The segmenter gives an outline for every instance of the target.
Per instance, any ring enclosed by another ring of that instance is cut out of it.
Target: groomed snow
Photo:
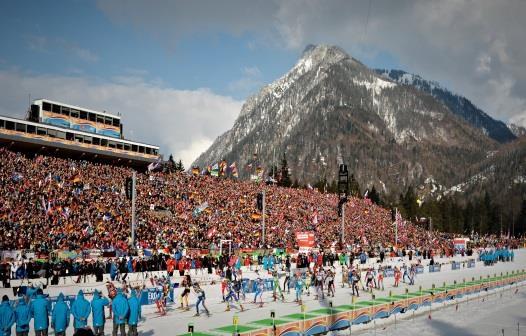
[[[231,324],[234,313],[238,315],[241,324],[269,317],[271,310],[275,310],[277,317],[288,314],[300,312],[300,307],[294,301],[294,291],[286,295],[286,302],[272,302],[271,293],[267,291],[263,297],[265,303],[262,309],[249,302],[253,299],[253,294],[247,294],[246,312],[238,312],[235,308],[229,312],[225,312],[225,305],[221,303],[220,284],[210,286],[204,286],[207,297],[206,303],[212,314],[210,317],[193,317],[195,312],[193,305],[190,311],[183,312],[177,309],[175,305],[170,305],[167,316],[159,316],[156,312],[155,306],[143,306],[143,320],[139,325],[140,335],[178,335],[186,332],[188,323],[193,323],[196,331],[205,331],[226,325]],[[419,286],[430,288],[432,284],[441,285],[444,281],[450,285],[455,280],[460,283],[464,278],[468,281],[472,277],[486,276],[526,268],[526,249],[515,251],[515,262],[498,263],[494,266],[487,267],[478,262],[475,268],[452,271],[449,264],[442,267],[442,272],[436,273],[427,273],[427,266],[425,273],[416,277],[416,286],[407,286],[403,284],[397,288],[392,288],[393,278],[385,278],[385,291],[374,291],[377,297],[386,297],[391,289],[394,294],[405,292],[406,287],[417,290]],[[404,322],[400,322],[396,327],[408,329],[400,333],[392,331],[389,325],[384,331],[383,335],[454,335],[446,331],[462,326],[471,328],[469,322],[460,322],[461,315],[455,312],[451,313],[447,309],[442,312],[433,313],[433,320],[427,321],[427,313],[423,319],[416,319],[415,325]],[[526,321],[526,310],[517,309],[518,302],[511,299],[498,304],[503,316],[502,322],[482,318],[486,313],[482,306],[491,311],[496,306],[470,303],[460,307],[465,320],[469,320],[469,315],[485,323],[503,324],[508,323],[504,318],[509,311],[522,317],[522,324]],[[334,306],[351,303],[350,288],[341,289],[341,277],[338,273],[336,280],[336,297],[332,299]],[[67,294],[76,294],[79,288],[76,284],[45,289],[45,293],[55,296],[61,291]],[[313,295],[307,296],[303,295],[307,311],[316,309],[327,305],[328,301],[315,301]],[[488,330],[486,334],[474,332],[458,335],[497,335],[495,326],[491,331],[485,328],[473,330]],[[0,295],[7,294],[12,298],[12,289],[0,289]],[[256,274],[247,270],[244,276],[251,278],[257,278]],[[140,276],[131,273],[129,279],[140,281]],[[353,329],[372,328],[374,324],[370,323]],[[111,324],[108,320],[106,327],[106,333],[111,335]],[[370,299],[370,294],[362,292],[360,299]],[[190,296],[190,304],[195,303],[196,298],[193,291]],[[95,288],[96,283],[82,285],[82,288]],[[387,263],[392,265],[403,263],[397,259]],[[436,259],[440,263],[445,262],[449,263],[451,259]],[[191,274],[195,279],[203,278],[199,273],[196,277],[193,270]],[[469,258],[455,257],[454,259],[460,261]],[[428,334],[422,333],[422,329],[431,330]],[[180,289],[175,289],[176,298],[180,293]],[[523,296],[526,289],[520,289],[519,293]],[[73,330],[69,329],[67,335],[73,335]],[[474,319],[473,329],[477,323]],[[387,319],[381,323],[388,323]],[[424,266],[429,261],[424,261]],[[376,333],[380,332],[377,327]]]

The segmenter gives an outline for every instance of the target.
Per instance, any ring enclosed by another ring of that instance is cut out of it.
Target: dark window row
[[[99,115],[94,113],[84,111],[62,106],[61,105],[53,104],[47,102],[43,102],[42,106],[42,110],[59,114],[72,117],[99,123],[107,125],[111,125],[116,127],[120,127],[120,121],[118,118],[114,118],[106,116]]]
[[[20,132],[45,136],[83,143],[95,145],[140,153],[154,155],[158,155],[158,150],[154,148],[129,144],[97,137],[78,134],[40,127],[23,123],[18,123],[11,121],[0,119],[0,129],[14,130]]]

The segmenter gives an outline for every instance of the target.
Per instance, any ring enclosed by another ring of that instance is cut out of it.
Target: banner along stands
[[[454,247],[457,251],[466,250],[467,248],[467,243],[471,240],[468,238],[454,238],[453,241]]]
[[[315,243],[315,237],[314,232],[310,231],[305,231],[307,232],[296,232],[296,239],[299,250],[300,253],[309,251],[314,247]]]

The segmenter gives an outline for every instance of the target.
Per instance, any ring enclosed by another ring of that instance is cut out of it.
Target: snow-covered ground
[[[360,326],[353,326],[352,333],[364,332],[368,335],[375,332],[379,335],[497,335],[496,331],[505,328],[512,330],[514,325],[515,334],[505,330],[505,335],[517,335],[517,322],[526,324],[525,294],[526,288],[521,287],[515,296],[514,290],[503,293],[503,298],[498,294],[485,299],[472,299],[466,304],[463,297],[457,312],[455,306],[447,308],[435,304],[432,308],[432,319],[428,320],[428,312],[421,309],[417,311],[413,321],[412,316],[400,314],[395,328],[393,317],[376,322],[376,330],[374,322]],[[195,310],[193,304],[190,311],[180,311],[175,304],[170,305],[166,316],[158,316],[155,305],[143,306],[143,321],[139,324],[140,335],[178,335],[186,332],[188,323],[193,323],[196,331],[204,332],[223,326],[232,324],[234,315],[238,316],[240,325],[253,321],[270,317],[270,312],[274,310],[277,317],[300,312],[300,306],[294,302],[294,290],[289,294],[285,294],[286,302],[273,302],[270,291],[263,294],[264,306],[260,307],[251,303],[254,294],[247,294],[247,300],[244,305],[246,310],[241,312],[234,308],[229,312],[225,312],[225,304],[221,302],[220,284],[204,286],[207,297],[206,303],[212,314],[209,318],[203,314],[199,317],[193,317]],[[416,292],[421,285],[424,289],[436,284],[438,288],[445,282],[449,284],[483,276],[504,273],[526,268],[526,249],[515,251],[515,262],[498,263],[494,266],[487,267],[478,262],[475,268],[463,268],[459,270],[451,270],[451,265],[444,265],[440,273],[428,273],[427,266],[424,274],[417,275],[415,287],[404,284],[397,288],[393,288],[393,278],[385,278],[385,291],[375,291],[376,297],[386,297],[391,290],[395,294],[404,293],[406,288]],[[336,278],[336,297],[319,301],[314,299],[313,295],[303,297],[307,312],[328,305],[330,299],[335,306],[351,303],[350,289],[341,287],[341,277],[339,274]],[[57,286],[44,291],[54,297],[61,291],[67,294],[76,294],[79,287],[75,285]],[[12,291],[8,289],[0,289],[0,295],[7,294],[12,298]],[[361,292],[360,299],[370,300],[370,293]],[[246,270],[245,277],[254,278],[258,275]],[[111,321],[107,322],[106,333],[111,335]],[[190,303],[195,303],[195,295],[192,290],[190,297]],[[94,288],[101,285],[87,284],[82,288]],[[437,262],[448,262],[452,259],[437,259]],[[393,260],[390,264],[399,264],[403,261]],[[175,296],[179,295],[181,289],[175,289]],[[469,258],[456,257],[456,261]],[[69,329],[67,335],[72,335],[73,331]],[[521,333],[525,335],[526,325]],[[341,334],[348,334],[348,330]],[[365,327],[369,331],[363,331]],[[130,276],[135,279],[135,275]]]
[[[433,305],[431,313],[431,318],[429,318],[429,310],[424,308],[416,311],[414,315],[410,313],[406,315],[399,314],[395,325],[393,317],[378,321],[376,325],[369,324],[366,331],[358,331],[353,335],[368,336],[376,335],[381,336],[399,335],[438,336],[446,335],[465,336],[486,335],[490,336],[513,335],[526,335],[526,287],[521,287],[516,293],[516,289],[513,285],[511,289],[489,291],[488,295],[477,295],[463,298],[452,302],[447,306]]]

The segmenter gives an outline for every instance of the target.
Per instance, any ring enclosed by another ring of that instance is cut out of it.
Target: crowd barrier
[[[374,320],[388,317],[394,314],[403,313],[423,307],[429,307],[433,303],[439,303],[461,297],[526,281],[526,272],[522,270],[491,277],[477,279],[473,277],[471,281],[446,285],[423,290],[422,288],[415,292],[407,292],[402,294],[379,298],[372,295],[371,300],[354,302],[351,304],[313,310],[308,312],[304,310],[300,313],[276,317],[272,313],[270,318],[240,324],[238,319],[234,319],[234,324],[216,328],[208,332],[198,332],[192,329],[192,333],[180,335],[185,336],[195,335],[204,336],[234,334],[241,336],[306,336],[326,334],[333,331],[344,330],[354,325],[370,322]]]

